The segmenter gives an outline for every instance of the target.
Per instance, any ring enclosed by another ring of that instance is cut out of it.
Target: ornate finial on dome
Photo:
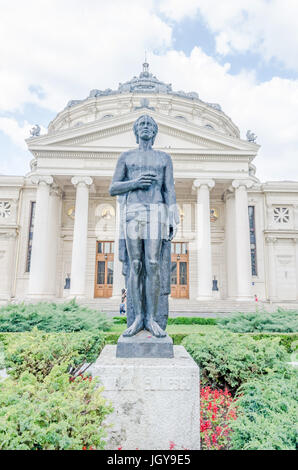
[[[149,63],[147,61],[147,51],[145,51],[145,62],[143,64],[143,70],[142,75],[145,76],[149,76]]]

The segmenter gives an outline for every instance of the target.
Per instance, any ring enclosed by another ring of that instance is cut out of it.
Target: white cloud
[[[153,0],[129,0],[129,3],[122,0],[113,0],[109,2],[102,0],[62,0],[28,0],[24,3],[17,0],[0,0],[0,54],[1,58],[0,71],[0,110],[20,110],[25,102],[34,102],[56,111],[65,106],[68,100],[85,97],[90,88],[117,86],[116,79],[124,80],[134,72],[137,62],[141,66],[145,50],[163,49],[171,44],[171,28],[153,12]],[[42,101],[35,93],[29,91],[32,85],[37,85],[43,89],[46,96]]]
[[[237,75],[230,75],[228,63],[224,67],[208,56],[199,48],[194,48],[189,58],[183,52],[171,51],[164,56],[153,58],[152,63],[154,70],[158,70],[161,78],[167,81],[171,80],[175,89],[193,90],[198,92],[202,100],[209,102],[217,102],[221,104],[224,111],[239,127],[243,138],[245,138],[246,130],[250,129],[258,135],[258,141],[262,146],[256,161],[259,176],[261,180],[280,179],[298,180],[298,80],[288,80],[276,77],[269,81],[262,83],[257,82],[253,73],[249,74],[243,72]]]
[[[16,119],[12,118],[4,117],[0,117],[0,129],[5,135],[9,137],[14,144],[21,149],[26,150],[27,146],[24,140],[30,136],[30,129],[34,126],[26,121],[23,126],[19,125]]]
[[[298,67],[297,55],[298,45],[298,30],[297,26],[298,8],[297,0],[244,0],[228,0],[224,1],[214,0],[170,0],[161,0],[160,5],[161,11],[172,20],[179,21],[186,17],[190,17],[200,12],[211,31],[215,36],[217,52],[223,55],[233,52],[257,52],[267,61],[275,59],[288,68],[297,71]]]
[[[116,88],[119,81],[123,82],[139,72],[145,49],[152,51],[149,56],[152,72],[165,81],[173,83],[173,89],[196,90],[204,101],[219,102],[225,111],[241,129],[243,137],[248,128],[258,134],[262,148],[258,162],[259,176],[263,179],[297,179],[298,171],[298,110],[298,84],[296,80],[287,80],[276,77],[266,83],[257,84],[253,71],[233,75],[229,74],[229,64],[222,66],[197,47],[189,57],[181,52],[166,49],[171,46],[172,30],[157,14],[156,4],[175,20],[179,20],[185,15],[194,15],[199,7],[210,28],[216,35],[218,49],[224,53],[228,51],[256,47],[269,57],[275,46],[278,56],[285,49],[290,49],[285,56],[288,63],[297,49],[294,37],[291,48],[289,42],[293,23],[296,19],[293,1],[289,0],[290,12],[284,7],[277,8],[280,0],[272,0],[272,10],[268,9],[268,2],[261,0],[231,0],[222,2],[211,0],[177,0],[155,2],[157,0],[113,0],[109,2],[89,0],[46,0],[21,2],[17,0],[0,0],[1,15],[0,20],[0,112],[22,110],[26,103],[34,103],[52,111],[59,112],[70,99],[85,98],[91,88]],[[28,136],[32,125],[27,122],[21,127],[14,118],[0,118],[0,130],[10,137],[20,151],[26,148],[23,139]],[[254,10],[257,19],[255,27],[250,16]],[[18,155],[15,162],[11,161],[11,169],[24,167],[16,165]],[[271,31],[276,31],[275,38],[270,44]],[[278,19],[283,25],[283,31],[278,30]],[[35,124],[35,118],[28,116],[27,120]],[[9,171],[9,161],[4,170]]]

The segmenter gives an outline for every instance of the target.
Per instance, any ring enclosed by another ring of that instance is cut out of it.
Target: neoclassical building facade
[[[67,107],[49,124],[47,135],[40,135],[38,127],[26,142],[32,155],[31,170],[26,176],[0,176],[0,302],[10,302],[69,299],[73,298],[104,311],[117,311],[124,281],[118,256],[119,210],[117,201],[109,196],[108,189],[118,157],[124,151],[136,146],[132,125],[138,117],[145,113],[154,117],[160,129],[154,147],[170,154],[173,161],[176,192],[181,221],[178,232],[172,244],[172,260],[170,309],[174,312],[224,312],[236,310],[250,311],[256,307],[256,298],[268,308],[298,305],[298,182],[260,182],[256,177],[253,162],[259,148],[250,132],[247,140],[241,140],[238,128],[217,104],[203,102],[196,93],[174,92],[171,86],[160,81],[149,72],[149,67],[146,62],[140,75],[119,86],[118,90],[92,90],[86,100],[68,102]]]

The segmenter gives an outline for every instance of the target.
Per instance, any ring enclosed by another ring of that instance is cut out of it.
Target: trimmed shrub
[[[116,324],[126,325],[127,323],[127,317],[125,316],[120,316],[122,317],[116,316],[114,317],[113,318],[113,323]]]
[[[236,313],[226,317],[217,320],[217,324],[221,327],[237,333],[271,332],[298,333],[298,311],[286,311],[279,308],[276,312],[272,313],[264,311],[252,313]]]
[[[85,330],[101,330],[106,331],[110,329],[112,322],[102,313],[77,304],[74,299],[70,302],[58,304],[53,303],[23,304],[11,304],[0,309],[0,332],[20,332],[31,331],[34,327],[47,332],[57,332],[61,331],[68,332],[75,332]]]
[[[169,318],[168,320],[168,324],[171,325],[216,325],[218,321],[214,318],[210,318],[190,317],[176,317],[174,318]]]
[[[216,325],[218,321],[214,318],[210,318],[190,317],[177,317],[173,318],[169,318],[168,321],[168,325]],[[115,324],[126,324],[127,322],[127,318],[125,317],[113,317],[113,320]]]
[[[297,371],[293,370],[290,373],[282,375],[271,374],[248,382],[242,385],[238,391],[237,396],[237,419],[232,425],[233,432],[231,436],[231,443],[232,449],[239,450],[295,450],[297,446],[297,415],[298,411],[297,400],[298,376]]]
[[[201,376],[202,384],[217,387],[224,389],[226,386],[233,391],[245,382],[259,375],[265,374],[278,369],[282,370],[285,367],[283,363],[287,360],[287,352],[279,343],[279,339],[264,339],[256,341],[249,335],[244,336],[236,335],[227,331],[225,332],[214,327],[209,335],[203,334],[190,335],[184,339],[182,343],[201,368]]]
[[[106,333],[104,334],[105,340],[105,344],[110,344],[114,345],[117,344],[118,340],[121,335],[121,333]]]
[[[11,338],[6,347],[6,367],[10,370],[10,374],[15,378],[20,377],[25,370],[41,381],[50,373],[54,366],[60,365],[64,365],[64,370],[78,369],[83,363],[90,363],[96,360],[104,345],[104,337],[102,333],[82,332],[84,333],[45,333],[33,328],[32,332],[19,334],[15,338]]]
[[[107,414],[113,410],[105,401],[101,395],[101,389],[96,389],[97,385],[95,381],[84,380],[80,377],[72,382],[69,381],[69,375],[65,372],[64,367],[55,365],[42,382],[38,381],[37,377],[28,371],[22,373],[16,381],[10,378],[0,384],[0,450],[81,450],[85,447],[95,449],[103,449],[105,443],[103,439],[105,435],[105,429],[102,423]]]
[[[280,334],[276,333],[272,334],[268,333],[267,334],[263,334],[253,335],[251,336],[256,340],[258,340],[266,338],[278,338],[281,345],[286,349],[288,353],[292,353],[296,351],[297,351],[298,339],[298,334],[296,333]]]

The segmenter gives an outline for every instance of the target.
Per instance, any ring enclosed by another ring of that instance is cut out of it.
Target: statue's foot
[[[149,331],[153,336],[158,337],[164,337],[166,336],[166,332],[159,326],[157,322],[152,319],[150,319],[145,321],[145,329]]]
[[[124,331],[123,336],[126,337],[130,337],[135,335],[139,332],[144,329],[144,323],[141,317],[137,317],[131,326]]]

